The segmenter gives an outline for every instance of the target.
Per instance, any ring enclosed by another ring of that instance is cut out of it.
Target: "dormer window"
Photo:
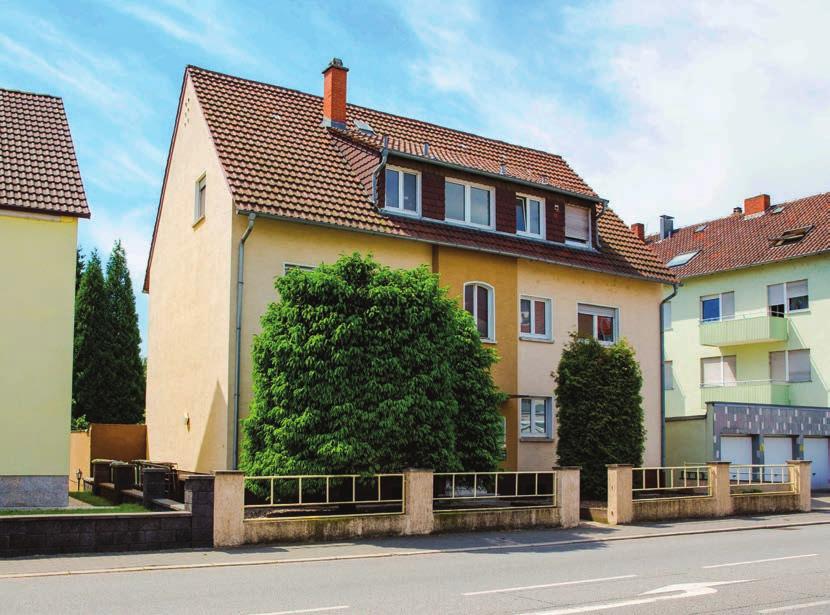
[[[544,200],[529,196],[516,195],[516,230],[517,234],[540,238],[543,238],[544,228]]]
[[[565,205],[565,238],[567,244],[582,246],[590,246],[591,223],[590,216],[590,210],[585,207]]]
[[[420,215],[421,207],[420,173],[411,170],[392,167],[387,167],[385,174],[385,209],[398,213],[402,213],[410,215]]]
[[[492,229],[494,225],[495,214],[494,210],[495,198],[493,187],[449,179],[445,183],[445,219],[448,221]]]

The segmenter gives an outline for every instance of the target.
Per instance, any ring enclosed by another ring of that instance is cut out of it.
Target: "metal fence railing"
[[[648,467],[634,468],[632,476],[632,492],[634,500],[646,500],[674,498],[708,497],[712,495],[711,491],[708,465],[685,465],[683,466]]]
[[[246,510],[271,509],[279,516],[355,515],[404,513],[404,474],[389,474],[296,475],[264,476],[246,476]]]
[[[730,483],[730,492],[734,495],[762,495],[772,493],[790,494],[796,492],[794,474],[791,467],[786,464],[734,464],[729,467]]]
[[[544,471],[540,472],[527,471],[523,472],[471,472],[435,473],[433,479],[433,507],[437,512],[448,511],[528,507],[556,507],[558,503],[557,473],[553,471]]]

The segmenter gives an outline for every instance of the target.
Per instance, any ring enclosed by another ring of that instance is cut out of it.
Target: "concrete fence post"
[[[405,518],[403,535],[430,534],[434,527],[433,504],[433,469],[419,469],[411,468],[404,470],[404,514]]]
[[[633,497],[633,466],[629,464],[612,464],[607,466],[607,517],[609,525],[614,525],[630,523],[634,520]]]
[[[807,460],[791,460],[787,462],[790,469],[791,475],[795,490],[798,495],[798,511],[803,512],[811,512],[811,480],[812,476],[811,467],[811,461]]]
[[[213,538],[214,546],[219,547],[236,546],[244,544],[244,475],[241,471],[215,471],[214,476],[214,509]]]
[[[570,528],[579,526],[580,516],[580,472],[581,468],[577,466],[563,467],[555,467],[551,468],[556,472],[557,482],[555,489],[560,516],[560,523],[562,528]]]
[[[730,516],[733,512],[733,502],[731,493],[730,470],[730,462],[717,461],[707,463],[709,474],[710,492],[714,502],[713,511],[713,516],[718,517]]]

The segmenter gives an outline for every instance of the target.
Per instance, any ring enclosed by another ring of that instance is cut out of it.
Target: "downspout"
[[[608,201],[604,199],[600,201],[601,207],[600,211],[597,215],[596,220],[594,231],[597,248],[601,248],[602,246],[599,233],[599,221],[608,208]]]
[[[661,423],[661,466],[665,466],[666,460],[666,437],[665,433],[666,417],[666,391],[665,387],[666,383],[665,372],[665,323],[663,306],[678,294],[679,283],[672,283],[673,290],[672,293],[663,299],[660,304],[659,309],[660,343],[660,389]]]
[[[236,334],[235,357],[235,386],[233,404],[232,447],[233,451],[232,466],[234,470],[238,469],[239,453],[239,444],[238,440],[239,434],[241,368],[242,324],[244,277],[244,253],[245,243],[252,231],[256,217],[256,213],[249,213],[248,218],[248,224],[240,240],[238,250],[238,259],[236,305]]]
[[[378,178],[380,171],[387,165],[388,151],[388,136],[383,136],[383,144],[380,163],[376,166],[372,173],[372,202],[375,207],[378,207],[378,201],[379,197],[378,192]]]

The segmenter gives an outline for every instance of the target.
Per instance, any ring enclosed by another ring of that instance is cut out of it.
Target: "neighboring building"
[[[182,469],[207,470],[234,467],[237,436],[236,401],[240,418],[246,416],[252,390],[250,346],[268,304],[276,299],[273,279],[292,266],[312,267],[355,251],[369,253],[386,265],[411,268],[425,263],[475,316],[482,337],[502,357],[493,370],[495,382],[512,397],[504,406],[507,468],[546,469],[555,463],[555,410],[553,373],[570,332],[578,329],[608,342],[626,336],[636,349],[645,380],[643,389],[648,435],[646,461],[654,465],[660,456],[659,343],[658,316],[663,284],[673,279],[665,267],[561,157],[346,103],[346,69],[335,60],[324,72],[324,98],[188,66],[185,72],[145,282],[150,296],[147,405],[148,453],[153,459],[177,462]]]
[[[61,98],[0,89],[0,272],[5,290],[0,305],[0,506],[66,506],[72,386],[73,340],[77,221],[90,215]]]
[[[745,200],[745,211],[737,207],[730,216],[674,230],[669,216],[662,219],[660,236],[650,238],[653,248],[683,283],[665,311],[665,382],[667,406],[667,461],[671,465],[720,459],[741,463],[784,463],[787,459],[804,458],[813,460],[814,487],[830,488],[830,460],[827,441],[830,434],[830,326],[830,192],[772,206],[767,194]]]

